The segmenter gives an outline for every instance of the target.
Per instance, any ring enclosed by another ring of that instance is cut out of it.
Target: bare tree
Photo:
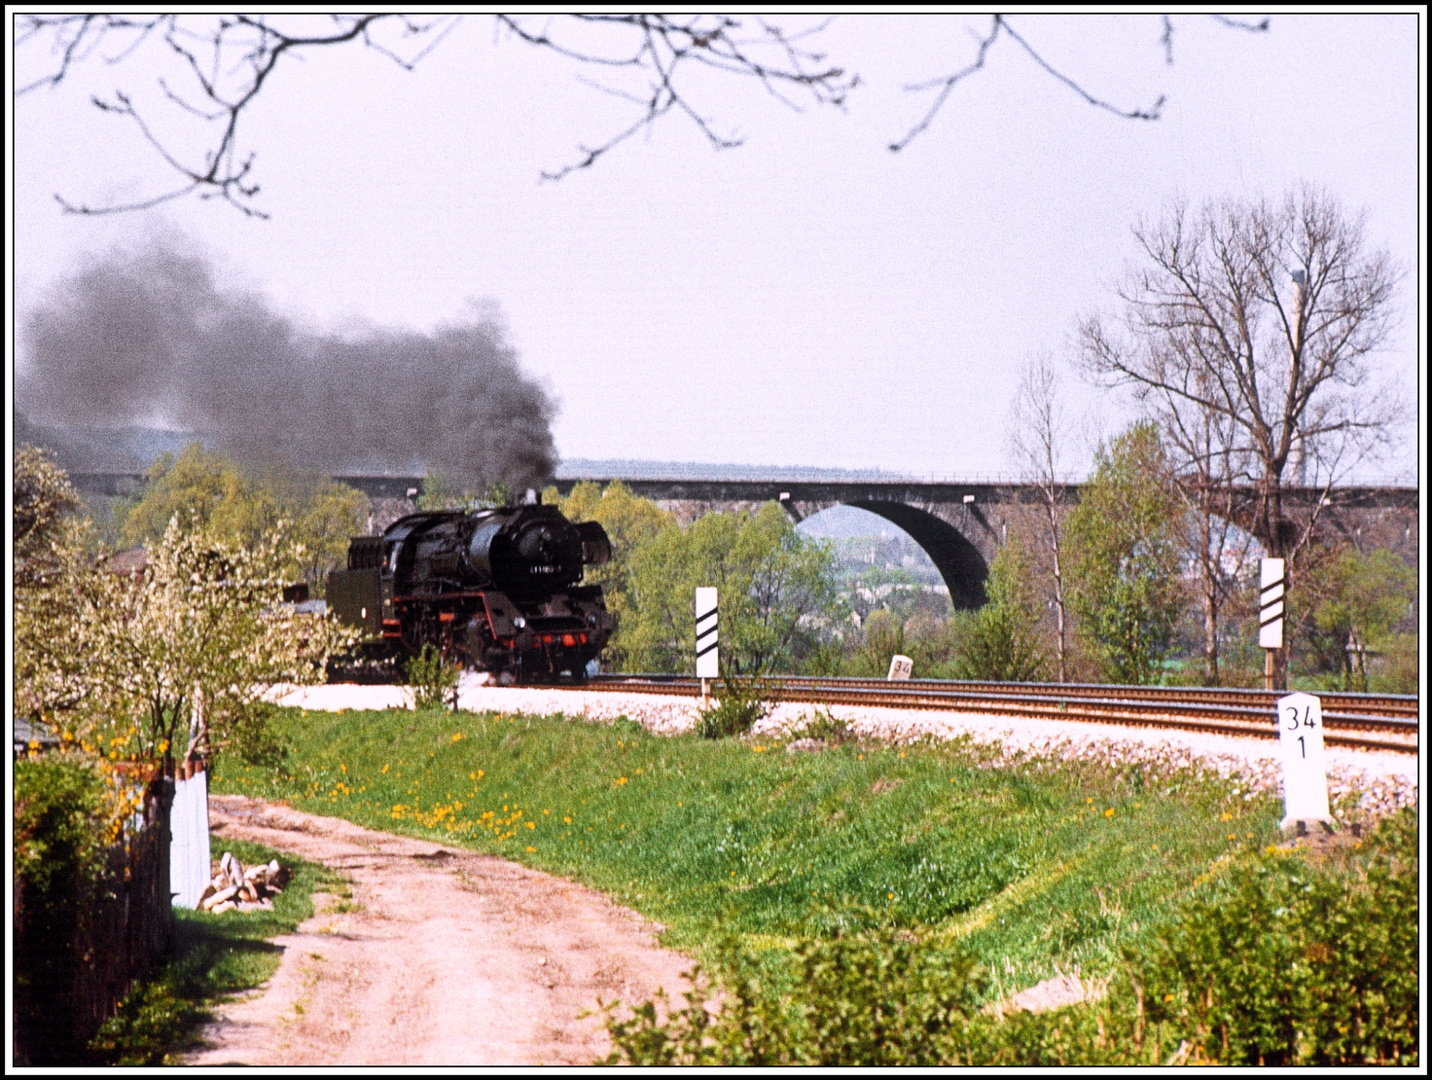
[[[1066,599],[1061,559],[1063,498],[1066,488],[1060,476],[1061,453],[1068,434],[1058,373],[1050,357],[1042,353],[1023,368],[1011,411],[1011,447],[1027,481],[1036,487],[1040,496],[1042,516],[1040,536],[1051,558],[1052,600],[1056,624],[1057,681],[1066,682]]]
[[[1335,483],[1350,467],[1390,443],[1403,410],[1395,395],[1372,386],[1371,358],[1386,342],[1392,326],[1391,302],[1400,274],[1386,251],[1367,252],[1363,216],[1348,217],[1330,194],[1304,185],[1277,203],[1209,202],[1196,214],[1177,204],[1161,221],[1134,229],[1147,261],[1118,292],[1125,305],[1120,328],[1095,315],[1081,325],[1082,359],[1089,373],[1128,386],[1163,413],[1166,428],[1190,434],[1190,454],[1201,430],[1224,446],[1218,481],[1235,520],[1255,536],[1269,556],[1287,559],[1290,588]],[[1287,647],[1276,657],[1276,685],[1286,686]],[[1320,488],[1311,498],[1305,489],[1292,499],[1289,487]]]
[[[93,206],[55,195],[66,213],[91,214],[144,209],[191,194],[224,200],[250,216],[267,217],[252,204],[260,189],[252,174],[254,153],[240,151],[239,126],[282,58],[359,42],[410,71],[457,26],[459,16],[445,16],[423,21],[400,15],[323,16],[171,15],[156,16],[94,15],[17,15],[16,49],[28,56],[48,42],[44,74],[23,81],[16,96],[61,85],[81,63],[97,55],[108,65],[119,65],[152,40],[163,44],[174,68],[157,81],[164,101],[138,105],[133,91],[117,90],[109,97],[92,97],[95,108],[130,119],[150,146],[184,181],[175,189],[121,205]],[[647,85],[642,89],[597,87],[637,105],[635,122],[594,147],[580,147],[580,160],[542,176],[553,180],[591,165],[601,156],[671,112],[685,114],[717,149],[739,146],[740,138],[722,134],[697,109],[677,78],[688,68],[705,68],[755,80],[784,104],[797,107],[787,92],[801,92],[816,104],[841,105],[858,80],[800,44],[825,24],[792,35],[761,19],[742,20],[718,16],[596,15],[560,16],[561,32],[553,30],[550,16],[536,29],[536,19],[496,15],[498,26],[526,44],[551,51],[581,64],[585,69],[638,75]],[[191,122],[188,130],[164,133],[177,119]]]

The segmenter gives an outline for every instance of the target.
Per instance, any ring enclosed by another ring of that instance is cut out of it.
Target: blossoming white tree
[[[283,580],[279,569],[296,554],[280,529],[250,547],[225,541],[201,529],[185,532],[175,516],[159,543],[151,545],[141,569],[121,570],[100,566],[77,567],[45,588],[16,592],[17,654],[21,654],[30,704],[55,709],[43,718],[112,758],[152,761],[185,749],[178,741],[188,732],[196,695],[203,701],[219,748],[247,716],[268,683],[321,681],[328,653],[350,647],[357,635],[329,617],[305,614],[281,602]],[[67,622],[67,633],[58,634],[56,612]]]

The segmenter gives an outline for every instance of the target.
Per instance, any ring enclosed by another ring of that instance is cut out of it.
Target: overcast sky
[[[298,322],[317,329],[432,328],[490,300],[502,310],[523,363],[561,403],[554,431],[561,456],[884,469],[952,477],[1008,475],[1006,415],[1020,364],[1041,348],[1066,357],[1077,318],[1111,303],[1113,286],[1136,255],[1129,227],[1177,198],[1277,197],[1302,180],[1325,186],[1350,210],[1367,209],[1367,236],[1408,270],[1398,301],[1402,324],[1380,366],[1415,401],[1419,309],[1419,25],[1413,16],[1275,16],[1266,35],[1226,29],[1204,15],[1177,16],[1173,67],[1165,66],[1156,16],[1016,17],[1015,26],[1063,70],[1101,97],[1131,109],[1168,95],[1160,121],[1126,121],[1086,105],[1005,40],[991,50],[986,69],[960,85],[928,131],[898,155],[885,149],[919,118],[930,99],[901,87],[969,64],[986,16],[840,17],[817,39],[832,61],[861,75],[845,109],[789,110],[754,86],[716,78],[690,84],[691,99],[719,130],[744,135],[744,147],[715,153],[686,118],[674,114],[588,169],[551,184],[538,179],[631,121],[629,105],[582,82],[577,65],[497,34],[490,16],[470,15],[410,74],[376,53],[348,47],[281,64],[242,129],[270,221],[253,220],[218,202],[185,201],[139,215],[90,219],[62,215],[52,196],[94,202],[146,195],[173,185],[130,126],[87,105],[90,93],[153,86],[162,49],[140,50],[119,66],[92,61],[72,79],[14,102],[12,273],[20,312],[85,254],[170,231],[209,254],[230,286],[256,291]],[[1071,374],[1069,400],[1091,429],[1111,430],[1128,415],[1118,398],[1080,385]],[[1414,481],[1418,451],[1412,437],[1373,473]]]

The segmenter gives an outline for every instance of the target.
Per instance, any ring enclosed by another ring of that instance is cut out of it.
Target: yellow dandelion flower
[[[888,899],[893,900],[895,896],[894,892],[890,892],[889,894],[888,892]]]
[[[1226,812],[1221,815],[1219,820],[1222,822],[1226,822],[1232,820],[1232,815]]]
[[[532,846],[527,846],[526,851],[530,853],[535,853],[536,849]]]
[[[346,764],[340,763],[340,769],[342,773],[346,774],[347,770],[346,768]]]
[[[1174,995],[1170,993],[1165,994],[1163,999],[1165,1002],[1169,1002],[1173,1000]]]
[[[1108,808],[1105,812],[1106,819],[1115,815],[1115,808]]]
[[[550,809],[543,808],[543,814],[546,815],[550,815]]]

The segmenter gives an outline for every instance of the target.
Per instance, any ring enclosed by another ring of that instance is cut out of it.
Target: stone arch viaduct
[[[751,509],[775,500],[796,523],[841,503],[867,510],[903,529],[926,552],[943,577],[955,609],[972,609],[984,604],[987,570],[1021,507],[1026,513],[1042,505],[1042,494],[1034,485],[1017,483],[928,483],[889,481],[798,481],[639,479],[619,479],[634,494],[652,499],[684,524],[707,512]],[[1360,548],[1387,547],[1417,565],[1419,489],[1406,487],[1335,487],[1320,514],[1320,527],[1351,538]],[[1284,491],[1285,506],[1307,509],[1322,498],[1322,490],[1297,488]],[[1056,487],[1056,497],[1063,506],[1072,507],[1079,499],[1079,485],[1065,484]],[[563,495],[585,479],[605,486],[611,478],[561,478],[552,482]]]

